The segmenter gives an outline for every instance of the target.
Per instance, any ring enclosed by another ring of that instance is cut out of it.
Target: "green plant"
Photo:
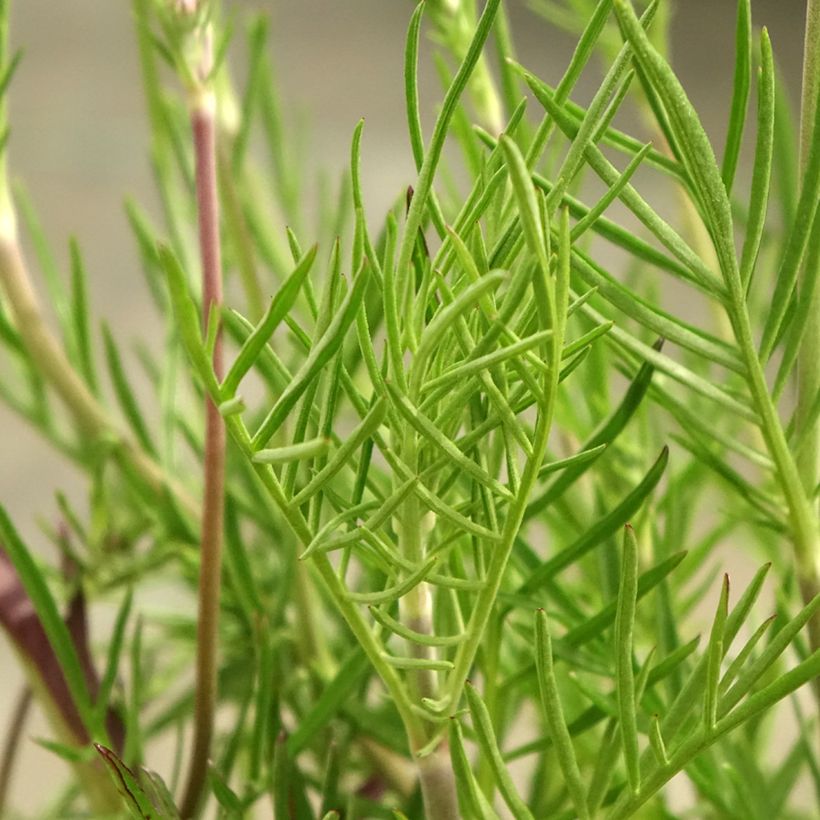
[[[755,42],[749,0],[738,2],[734,91],[721,161],[664,54],[668,16],[657,2],[637,13],[629,0],[536,2],[535,11],[578,34],[578,45],[560,82],[552,87],[516,62],[501,0],[428,0],[415,8],[405,46],[407,121],[418,178],[381,220],[367,220],[362,190],[363,122],[353,132],[349,174],[313,232],[305,228],[304,187],[269,67],[264,17],[248,26],[248,80],[237,94],[226,59],[234,33],[214,2],[132,0],[150,120],[151,157],[166,223],[160,229],[135,202],[126,208],[151,294],[167,328],[161,351],[141,348],[140,361],[155,388],[156,425],[143,415],[131,368],[106,326],[101,335],[112,396],[102,388],[80,249],[72,244],[70,287],[49,269],[50,252],[28,208],[14,204],[3,155],[0,170],[0,340],[11,381],[0,384],[0,396],[89,477],[89,509],[77,510],[58,497],[62,526],[51,535],[68,568],[60,577],[31,555],[4,511],[0,516],[3,586],[0,615],[59,734],[47,746],[73,764],[78,776],[51,815],[195,817],[209,801],[226,817],[259,810],[277,817],[575,817],[682,816],[665,785],[682,771],[692,786],[698,817],[812,816],[794,785],[803,776],[820,801],[816,721],[820,692],[820,545],[818,538],[820,178],[820,5],[809,0],[798,148],[765,28]],[[429,139],[422,132],[417,74],[420,38],[426,19],[441,47],[444,96]],[[59,598],[69,593],[76,607],[104,599],[122,601],[98,678],[85,628],[59,615]],[[139,597],[160,576],[198,594],[198,605],[173,618],[154,616]],[[15,226],[18,208],[45,272],[59,330],[49,328],[32,288]],[[712,556],[731,538],[763,566],[738,596]],[[154,741],[175,731],[187,781],[149,771]],[[752,86],[757,107],[751,190],[739,194],[736,178]],[[659,306],[666,280],[693,292],[704,308],[697,324]],[[767,753],[773,722],[792,708],[797,727],[782,762]],[[574,86],[599,53],[607,70],[587,107],[572,101]],[[438,184],[447,142],[456,145],[466,181]],[[22,696],[0,776],[3,794],[29,697]],[[258,130],[271,160],[265,189],[249,142]],[[759,600],[769,574],[775,578],[774,616],[761,619]],[[654,142],[644,142],[612,124],[622,108]],[[675,198],[678,228],[649,203],[659,197]],[[613,273],[603,242],[624,250],[629,263]],[[695,628],[704,605],[715,610],[701,647]],[[2,45],[3,95],[18,61]],[[222,275],[236,282],[239,302],[222,299]],[[23,600],[34,633],[21,628],[14,603]],[[604,184],[603,194],[590,201],[589,171]],[[10,4],[0,1],[3,43]],[[196,656],[195,679],[179,678]],[[205,480],[182,480],[195,464]]]

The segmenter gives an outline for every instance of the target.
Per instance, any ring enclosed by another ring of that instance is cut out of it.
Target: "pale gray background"
[[[153,191],[147,159],[146,131],[129,1],[121,0],[16,0],[13,11],[12,41],[26,50],[11,93],[11,161],[13,174],[26,182],[50,238],[64,259],[68,234],[79,237],[89,266],[93,309],[106,317],[123,339],[156,328],[121,206],[125,193],[153,206]],[[339,168],[346,162],[351,131],[359,117],[367,117],[363,169],[370,212],[375,214],[400,186],[412,180],[405,132],[402,69],[405,31],[412,4],[401,0],[292,0],[288,2],[234,2],[234,6],[273,10],[274,57],[288,103],[309,117],[314,165]],[[677,67],[711,134],[722,139],[730,92],[735,4],[730,0],[681,0],[673,23],[673,50]],[[60,488],[82,499],[83,482],[18,419],[0,406],[0,498],[24,534],[35,544],[40,540],[34,516],[54,516],[53,490]],[[521,61],[554,82],[570,56],[571,43],[514,0],[508,4]],[[768,25],[777,56],[797,100],[804,3],[799,0],[754,0],[755,23]],[[34,809],[52,792],[52,778],[63,777],[64,767],[48,754],[27,743],[16,783],[16,806]],[[17,692],[20,676],[4,638],[0,638],[0,738],[5,730],[7,705]],[[439,100],[434,82],[424,84],[428,109]],[[29,724],[29,735],[48,735],[47,727],[38,719]]]

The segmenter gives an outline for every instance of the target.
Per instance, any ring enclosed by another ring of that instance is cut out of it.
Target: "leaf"
[[[142,413],[130,384],[118,350],[110,330],[104,322],[101,327],[107,366],[115,395],[122,411],[141,446],[149,453],[156,453]]]
[[[498,747],[489,712],[471,683],[467,682],[465,691],[472,718],[473,726],[482,754],[487,761],[493,772],[496,784],[511,812],[517,820],[532,820],[533,815],[521,798],[504,763]]]
[[[578,816],[582,820],[588,820],[589,816],[584,788],[572,741],[565,720],[554,672],[551,642],[546,613],[542,608],[536,612],[535,624],[536,644],[536,665],[541,701],[563,777]]]
[[[728,575],[724,575],[720,598],[712,626],[707,652],[706,682],[704,702],[704,723],[709,728],[713,727],[717,720],[718,692],[721,664],[725,650],[725,628],[728,615],[729,581]]]
[[[410,273],[413,251],[432,187],[433,177],[442,153],[451,122],[460,98],[475,67],[478,62],[501,0],[488,0],[478,22],[474,33],[464,53],[463,59],[442,104],[414,190],[414,195],[408,211],[405,228],[398,254],[396,272],[398,277],[397,292],[402,293],[405,282]],[[391,375],[401,384],[401,367]]]
[[[746,369],[736,349],[731,345],[694,325],[683,321],[669,313],[660,309],[636,292],[620,282],[617,278],[595,263],[590,256],[576,249],[573,253],[573,270],[578,273],[587,285],[595,288],[608,302],[638,323],[669,341],[698,354],[707,361],[717,363],[733,372],[744,374]]]
[[[467,456],[426,417],[392,386],[388,382],[387,389],[394,407],[399,411],[406,422],[435,447],[445,454],[451,463],[459,468],[477,481],[503,498],[509,499],[513,497],[510,491],[487,473],[479,464]]]
[[[463,735],[460,723],[457,717],[451,717],[449,726],[450,754],[457,786],[459,804],[464,815],[470,817],[474,817],[478,820],[497,820],[497,816],[489,804],[475,778],[464,748]]]
[[[222,808],[229,813],[230,816],[242,816],[244,808],[242,802],[238,796],[230,787],[217,770],[215,766],[211,764],[208,769],[208,777],[211,790]]]
[[[421,124],[418,85],[418,60],[421,23],[425,6],[425,2],[420,2],[412,15],[408,29],[405,51],[404,69],[406,114],[411,147],[416,169],[420,172],[424,159],[424,142]],[[439,235],[444,236],[445,221],[432,188],[430,194],[430,213]]]
[[[612,510],[593,525],[577,540],[537,568],[518,589],[518,594],[526,594],[540,588],[567,566],[577,561],[584,555],[618,530],[632,517],[655,487],[663,474],[668,460],[668,449],[664,448],[656,461],[638,485]]]
[[[648,362],[643,362],[620,403],[607,419],[603,421],[582,446],[581,452],[593,451],[597,448],[611,444],[623,430],[640,405],[651,382],[654,366]],[[524,518],[529,518],[547,507],[556,500],[594,463],[594,458],[573,465],[562,471],[548,486],[543,493],[530,501]],[[662,342],[658,341],[655,348],[660,349]]]
[[[673,228],[662,219],[643,199],[631,185],[627,184],[622,188],[620,199],[663,245],[682,263],[685,269],[685,277],[713,296],[722,297],[725,288],[722,282],[702,261]],[[539,80],[527,72],[523,72],[525,79],[536,97],[567,136],[573,138],[577,132],[574,125],[555,101],[549,89]],[[617,184],[620,174],[595,145],[591,143],[585,149],[585,159],[592,169],[609,188]]]
[[[361,268],[323,335],[312,345],[308,357],[293,377],[263,421],[252,440],[252,449],[257,450],[262,448],[279,428],[301,396],[313,382],[322,369],[342,346],[346,332],[353,321],[362,301],[368,280],[368,269],[366,265]]]
[[[379,592],[363,593],[347,592],[347,599],[355,603],[368,604],[383,604],[390,603],[402,597],[419,584],[431,573],[438,560],[437,556],[431,556],[415,570],[398,583]]]
[[[807,247],[818,206],[818,191],[820,187],[820,140],[814,139],[810,143],[801,182],[801,191],[793,223],[790,229],[785,249],[782,256],[759,347],[759,356],[763,363],[768,361],[780,337]],[[815,118],[812,134],[820,134],[820,104],[815,109]]]
[[[579,646],[601,634],[615,620],[618,602],[617,600],[610,603],[597,613],[566,633],[558,643],[573,647]],[[636,598],[640,600],[659,584],[673,571],[680,565],[688,553],[684,552],[679,552],[660,562],[650,569],[640,575],[638,579]]]
[[[417,632],[391,616],[383,608],[371,606],[370,611],[372,616],[380,625],[408,641],[424,646],[434,646],[439,647],[456,645],[463,640],[464,634],[448,635],[437,635]]]
[[[305,255],[301,257],[293,271],[287,278],[277,292],[264,315],[252,332],[246,339],[223,382],[222,389],[225,396],[233,396],[242,379],[255,363],[262,350],[270,339],[277,327],[290,311],[315,260],[318,248],[315,244]]]
[[[151,773],[150,788],[154,800],[151,799],[137,776],[113,751],[102,745],[95,743],[95,748],[104,762],[109,773],[123,799],[124,806],[132,817],[142,820],[175,820],[180,817],[176,810],[170,811],[171,807],[165,802],[159,805],[153,801],[157,799],[157,784],[161,782],[158,775]]]
[[[331,441],[327,438],[322,437],[303,441],[297,443],[276,448],[256,450],[251,459],[254,463],[278,465],[311,458],[325,453],[329,449]]]
[[[740,275],[744,289],[748,291],[756,265],[767,214],[772,173],[776,114],[775,95],[775,72],[771,44],[765,27],[761,30],[760,41],[761,64],[757,90],[757,133],[746,232],[741,254]]]
[[[672,742],[696,703],[700,702],[706,680],[708,656],[704,655],[700,658],[683,686],[662,718],[662,729],[668,742]],[[745,622],[759,594],[772,564],[765,564],[759,569],[739,600],[726,619],[724,631],[724,652],[728,650],[741,627]]]
[[[725,284],[733,288],[740,284],[735,254],[731,211],[728,198],[711,145],[698,116],[676,76],[666,61],[651,44],[633,9],[630,0],[613,0],[613,6],[624,35],[634,49],[636,59],[663,105],[674,140],[705,215],[705,222],[715,248]]]
[[[756,660],[746,669],[741,671],[735,683],[721,700],[718,709],[718,723],[722,722],[726,717],[731,715],[731,711],[735,706],[751,689],[754,684],[766,671],[770,669],[782,653],[788,648],[808,622],[820,611],[820,594],[818,594],[802,608],[798,614],[784,625],[771,639],[767,646]]]
[[[736,47],[732,102],[731,105],[721,174],[727,193],[731,193],[741,146],[751,83],[752,63],[752,23],[750,0],[738,0],[736,30]]]
[[[124,598],[117,615],[108,648],[108,655],[105,670],[96,697],[96,706],[99,722],[103,722],[109,706],[110,697],[119,669],[120,659],[124,642],[124,635],[131,609],[133,596],[130,588]]]
[[[635,683],[633,672],[633,638],[637,597],[638,571],[638,545],[632,526],[626,523],[624,530],[623,549],[619,594],[615,625],[616,671],[616,687],[620,728],[630,789],[636,794],[640,788],[640,769],[638,743]]]
[[[651,148],[651,144],[647,143],[640,149],[630,161],[615,183],[609,187],[606,193],[599,200],[578,222],[572,229],[571,237],[574,243],[591,227],[612,203],[620,196],[621,192],[630,181]]]
[[[73,339],[76,346],[79,368],[92,393],[96,394],[98,390],[96,372],[91,345],[89,325],[89,308],[87,294],[87,278],[85,269],[76,239],[72,238],[70,242],[71,274],[71,311],[74,332]]]
[[[197,310],[190,296],[184,272],[177,258],[168,246],[160,244],[158,250],[161,266],[165,272],[177,328],[189,359],[196,373],[212,396],[219,396],[220,390],[210,362],[206,353]]]

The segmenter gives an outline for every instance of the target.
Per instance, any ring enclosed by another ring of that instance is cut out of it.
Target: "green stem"
[[[811,500],[818,482],[818,465],[820,461],[820,425],[811,421],[811,408],[820,390],[820,289],[815,288],[808,313],[801,349],[797,359],[796,437],[803,437],[803,444],[796,457],[796,468],[805,495]],[[820,137],[814,130],[820,85],[820,0],[807,0],[800,131],[800,170],[805,171],[811,144]],[[815,539],[807,559],[807,571],[801,574],[801,590],[805,601],[811,600],[820,590],[820,547],[815,531]],[[808,626],[812,648],[820,648],[820,617],[813,617]],[[803,269],[802,282],[809,283],[813,277],[820,276],[820,271],[807,268]],[[817,501],[808,501],[808,511],[816,522],[818,509]],[[815,681],[815,692],[820,702],[820,681]]]
[[[197,503],[180,484],[166,474],[162,467],[150,456],[144,452],[131,436],[118,428],[84,383],[68,359],[60,343],[47,326],[25,265],[16,231],[16,218],[9,202],[0,212],[0,285],[7,298],[18,330],[29,354],[43,378],[55,391],[66,405],[82,435],[91,440],[114,442],[114,456],[143,481],[160,498],[170,491],[179,501],[189,514],[195,514],[198,508]]]

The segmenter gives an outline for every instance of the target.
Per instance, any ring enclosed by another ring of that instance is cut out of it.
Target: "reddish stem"
[[[217,691],[217,655],[224,503],[225,431],[223,419],[209,396],[206,400],[206,419],[204,465],[204,492],[202,514],[194,733],[194,739],[188,778],[181,809],[182,817],[187,818],[196,814],[206,780]],[[199,240],[202,269],[203,320],[206,325],[213,308],[216,321],[222,304],[222,284],[216,164],[216,133],[213,107],[207,99],[192,110],[191,119],[195,150]],[[213,367],[218,381],[224,376],[221,330],[217,330],[213,353]]]

